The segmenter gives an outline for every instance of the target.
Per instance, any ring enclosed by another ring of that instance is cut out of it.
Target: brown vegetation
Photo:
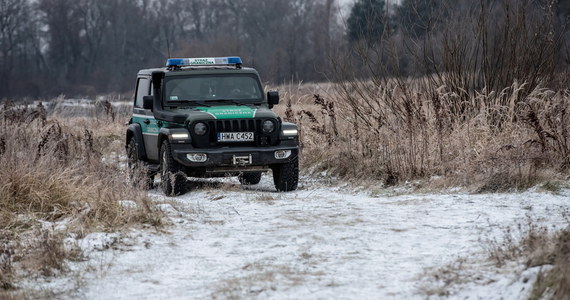
[[[124,226],[143,223],[161,225],[161,217],[151,206],[144,190],[131,186],[127,181],[117,155],[123,151],[121,121],[114,122],[115,115],[107,108],[108,115],[100,118],[65,118],[47,117],[43,104],[33,108],[5,103],[0,112],[0,220],[0,286],[4,289],[16,288],[19,276],[26,272],[49,276],[60,270],[65,270],[65,260],[80,257],[76,249],[69,249],[63,246],[63,238],[71,235],[81,237],[93,230],[116,230]],[[121,200],[137,201],[137,207],[121,205]],[[50,224],[63,224],[62,229]]]
[[[375,85],[373,81],[356,81],[339,83],[334,90],[314,95],[313,101],[305,95],[289,92],[285,93],[286,107],[285,118],[296,122],[301,126],[302,157],[305,168],[315,172],[325,171],[345,179],[365,179],[382,180],[387,184],[413,179],[428,179],[432,176],[447,176],[449,185],[475,186],[481,192],[494,192],[512,189],[525,189],[540,182],[567,177],[570,155],[570,91],[555,91],[537,88],[516,105],[514,100],[519,90],[516,83],[511,88],[514,93],[508,96],[513,100],[509,106],[493,105],[485,107],[484,102],[499,95],[476,95],[471,100],[473,106],[481,107],[480,111],[471,116],[457,115],[452,111],[456,96],[444,86],[426,93],[426,79],[394,80]],[[492,115],[498,111],[504,112],[504,120],[500,126],[494,125]]]

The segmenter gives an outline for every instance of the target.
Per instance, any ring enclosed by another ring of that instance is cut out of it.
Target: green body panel
[[[171,109],[171,111],[186,115],[188,123],[192,123],[196,121],[204,121],[218,119],[237,119],[260,118],[277,118],[276,114],[264,105],[257,106],[247,105],[249,106],[239,105],[219,105],[221,106],[182,108]]]
[[[276,113],[271,110],[266,107],[268,106],[262,106],[258,108],[255,114],[255,117],[258,118],[276,118],[278,117]]]
[[[137,123],[141,125],[142,134],[143,133],[158,134],[159,132],[159,128],[157,122],[157,121],[154,117],[150,116],[143,116],[133,115],[132,118],[132,123]],[[151,122],[148,124],[144,123],[145,120],[149,120]]]
[[[176,128],[182,127],[185,125],[169,122],[161,121],[157,121],[153,116],[133,115],[132,118],[132,123],[137,123],[141,125],[142,133],[151,134],[158,134],[161,127]],[[145,120],[149,120],[151,122],[148,124],[144,123]],[[159,125],[160,122],[160,127]]]
[[[176,111],[184,114],[188,116],[188,122],[218,119],[239,119],[262,118],[276,118],[277,116],[274,112],[262,106],[261,107],[257,107],[238,105],[223,106],[203,107],[197,107],[191,110],[185,109],[173,109]],[[184,127],[184,124],[181,124],[156,120],[153,116],[136,114],[132,116],[132,123],[137,123],[141,125],[142,133],[147,134],[158,134],[161,127],[172,128],[177,128]],[[145,120],[150,120],[149,124],[144,123]]]
[[[207,113],[212,115],[216,119],[225,119],[240,118],[238,119],[253,118],[257,110],[256,108],[252,108],[248,106],[214,106],[212,107],[197,107],[196,109]]]

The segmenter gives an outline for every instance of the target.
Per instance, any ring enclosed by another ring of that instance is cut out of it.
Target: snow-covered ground
[[[560,228],[569,225],[561,214],[569,207],[570,199],[568,191],[563,195],[533,192],[517,194],[411,194],[392,196],[377,195],[364,189],[325,187],[306,178],[298,192],[275,193],[270,177],[265,174],[262,184],[243,190],[235,180],[226,181],[217,187],[199,187],[184,196],[167,198],[157,189],[150,192],[152,197],[169,216],[173,224],[163,232],[131,231],[118,240],[116,234],[91,234],[80,243],[88,252],[90,260],[74,267],[79,270],[90,264],[87,272],[82,271],[82,285],[69,297],[89,299],[208,299],[245,298],[268,299],[426,299],[426,291],[437,291],[441,284],[430,275],[439,267],[461,263],[457,271],[465,274],[464,283],[441,290],[441,294],[454,299],[521,299],[528,293],[538,269],[524,270],[524,265],[513,263],[497,273],[487,258],[488,239],[501,239],[506,227],[515,227],[530,218],[549,227]]]

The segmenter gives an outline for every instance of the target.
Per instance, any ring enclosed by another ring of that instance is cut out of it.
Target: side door
[[[155,119],[152,111],[148,109],[143,109],[143,96],[152,95],[151,80],[150,75],[147,76],[143,75],[139,75],[137,82],[137,87],[133,115],[133,123],[137,123],[141,126],[144,143],[148,160],[152,162],[158,162],[159,150],[157,146],[159,129],[156,119]]]

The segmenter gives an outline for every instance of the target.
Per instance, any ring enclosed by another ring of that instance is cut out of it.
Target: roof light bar
[[[204,66],[227,65],[232,65],[241,66],[242,62],[240,57],[214,57],[212,58],[172,58],[167,60],[166,65],[168,67],[175,67],[196,66]]]

